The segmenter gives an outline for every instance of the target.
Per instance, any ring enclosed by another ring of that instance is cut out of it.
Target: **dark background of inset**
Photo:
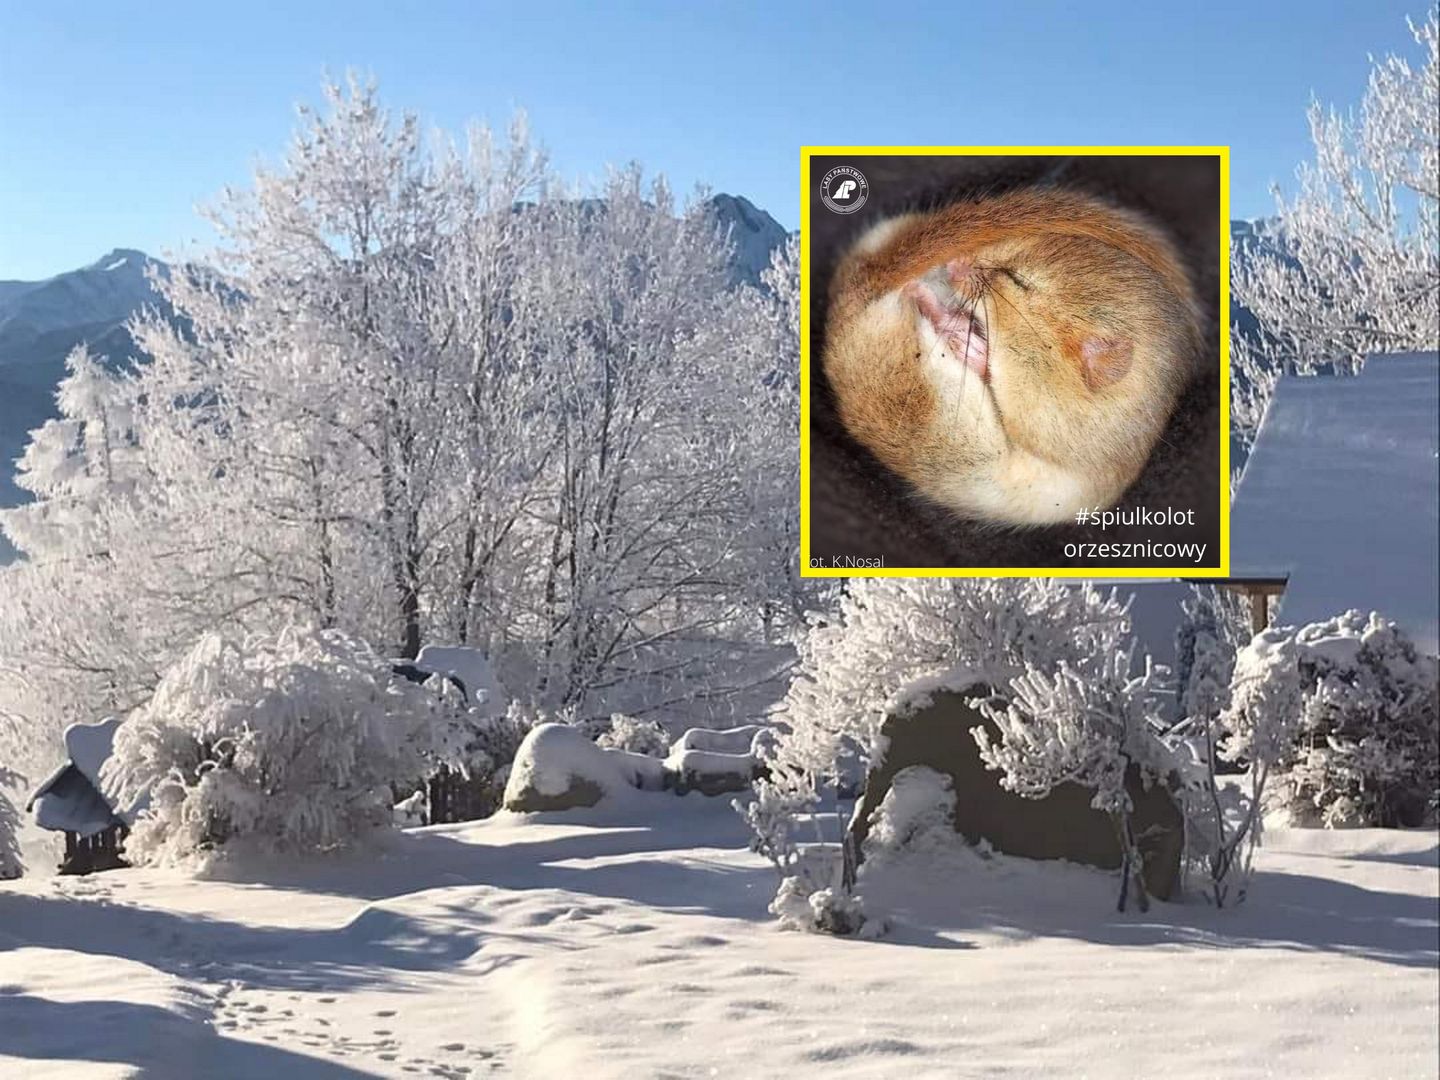
[[[1221,373],[1219,344],[1220,170],[1216,156],[1044,157],[812,156],[809,176],[810,282],[810,556],[829,559],[839,556],[883,557],[885,567],[1089,567],[1111,572],[1130,567],[1183,567],[1177,559],[1066,559],[1066,543],[1206,543],[1203,568],[1219,565]],[[963,198],[1042,183],[1089,192],[1144,213],[1168,229],[1189,270],[1202,306],[1205,348],[1198,377],[1184,394],[1142,474],[1117,504],[1119,508],[1194,509],[1195,526],[1054,526],[1018,529],[965,520],[921,500],[847,434],[840,423],[822,365],[828,291],[834,267],[849,245],[870,225],[898,213],[935,208]],[[823,206],[819,181],[829,169],[842,163],[857,166],[868,180],[869,198],[858,212],[841,216]]]

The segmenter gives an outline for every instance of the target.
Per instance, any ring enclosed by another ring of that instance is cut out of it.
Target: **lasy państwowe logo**
[[[829,170],[821,180],[821,195],[823,204],[834,213],[849,214],[858,211],[868,199],[868,183],[861,171],[852,166],[842,165]]]

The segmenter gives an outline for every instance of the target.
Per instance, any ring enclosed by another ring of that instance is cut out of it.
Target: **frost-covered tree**
[[[404,657],[418,652],[440,530],[440,505],[454,474],[448,454],[461,443],[465,396],[462,318],[442,282],[449,252],[472,212],[470,178],[456,153],[427,149],[414,116],[392,117],[378,102],[373,86],[353,83],[346,89],[328,85],[325,115],[302,109],[299,129],[281,168],[257,170],[252,190],[228,193],[211,215],[225,242],[213,260],[218,274],[177,273],[155,284],[183,321],[178,324],[153,313],[135,326],[136,342],[152,357],[140,378],[146,407],[144,441],[167,486],[184,491],[203,484],[206,514],[231,528],[231,581],[242,576],[271,599],[309,608],[322,625],[364,625],[373,637],[390,636]],[[351,574],[380,605],[344,593]]]
[[[20,783],[22,777],[0,765],[0,880],[19,877],[23,870],[18,840],[19,822],[18,814],[5,789],[14,787]]]
[[[1265,224],[1266,243],[1232,254],[1232,283],[1235,299],[1256,315],[1259,339],[1236,335],[1232,338],[1236,432],[1252,437],[1279,371],[1354,370],[1368,353],[1436,348],[1440,332],[1435,313],[1440,301],[1440,64],[1437,60],[1437,14],[1433,7],[1424,23],[1410,28],[1420,53],[1418,62],[1397,54],[1376,59],[1358,115],[1326,110],[1317,100],[1308,111],[1316,158],[1298,170],[1298,192],[1288,199],[1276,191],[1277,215]]]
[[[1026,661],[1024,671],[979,704],[980,712],[999,729],[995,738],[983,726],[972,729],[983,763],[1002,774],[1000,782],[1005,789],[1027,798],[1043,798],[1059,785],[1072,782],[1094,790],[1091,806],[1111,818],[1122,860],[1118,910],[1124,911],[1132,888],[1141,911],[1149,909],[1141,858],[1131,820],[1133,803],[1126,780],[1133,771],[1146,785],[1162,782],[1170,766],[1169,751],[1160,740],[1159,677],[1147,658],[1142,673],[1135,675],[1134,641],[1126,642],[1128,627],[1110,622],[1110,639],[1101,642],[1094,658],[1081,671],[1064,660]]]
[[[1217,907],[1242,901],[1248,891],[1255,849],[1260,842],[1267,785],[1278,766],[1291,752],[1301,711],[1301,689],[1293,635],[1282,629],[1269,629],[1255,636],[1235,657],[1228,704],[1219,718],[1206,728],[1207,742],[1181,793],[1187,816],[1187,850],[1189,861],[1202,863],[1208,875],[1208,896]],[[1245,791],[1222,786],[1216,778],[1216,758],[1245,765]],[[1217,728],[1224,732],[1223,742],[1213,734]]]
[[[311,631],[293,627],[274,635],[206,635],[163,676],[152,698],[121,725],[101,776],[120,806],[140,814],[126,845],[129,854],[146,862],[174,862],[210,856],[238,842],[258,851],[316,851],[337,848],[391,822],[392,780],[425,773],[456,750],[451,731],[435,721],[436,697],[420,686],[390,677],[389,665],[364,644],[336,630]]]
[[[1281,762],[1284,803],[1300,821],[1318,818],[1323,825],[1414,826],[1433,821],[1440,796],[1440,702],[1437,697],[1440,672],[1434,658],[1424,655],[1392,622],[1375,613],[1352,612],[1303,627],[1293,633],[1296,673],[1283,678],[1298,680],[1302,700],[1295,736]]]
[[[30,433],[30,440],[16,465],[15,484],[35,496],[33,502],[0,511],[0,529],[23,556],[36,561],[81,559],[106,552],[109,540],[98,506],[105,498],[122,498],[132,493],[141,470],[133,430],[133,391],[129,380],[110,371],[104,357],[97,357],[82,343],[69,352],[55,396],[60,415]]]
[[[589,713],[617,683],[617,660],[623,656],[632,678],[673,685],[706,681],[706,659],[693,642],[733,626],[742,617],[751,562],[745,558],[750,517],[746,497],[757,471],[750,436],[756,407],[774,360],[759,349],[744,347],[755,331],[725,288],[727,245],[703,204],[694,202],[679,213],[663,181],[647,185],[635,167],[611,175],[602,202],[572,200],[552,210],[559,230],[546,241],[550,257],[531,283],[549,315],[544,343],[554,376],[550,407],[558,441],[546,472],[552,497],[535,512],[535,568],[529,583],[542,640],[539,657],[542,697],[556,709],[579,704]]]
[[[758,355],[751,369],[763,372],[762,385],[754,395],[754,412],[746,432],[756,459],[749,496],[752,505],[748,533],[753,539],[754,567],[750,582],[767,636],[803,629],[805,614],[836,591],[836,581],[800,577],[799,518],[799,313],[800,305],[798,240],[792,239],[773,253],[770,267],[762,274],[762,289],[744,291],[738,301],[747,332],[738,338]]]
[[[53,533],[53,551],[0,571],[0,706],[29,719],[46,768],[65,724],[144,706],[164,673],[206,633],[248,634],[290,625],[340,629],[388,654],[411,655],[424,644],[468,642],[492,655],[516,697],[591,718],[737,692],[754,681],[739,653],[768,619],[754,582],[787,542],[784,499],[766,487],[793,469],[792,429],[774,419],[794,404],[769,378],[784,365],[786,290],[730,287],[725,242],[703,202],[678,208],[664,187],[644,184],[637,168],[617,174],[598,199],[557,188],[522,122],[501,139],[475,128],[463,149],[421,139],[415,118],[388,114],[371,85],[326,88],[327,108],[303,113],[289,153],[215,208],[220,250],[155,282],[176,320],[147,312],[130,329],[147,361],[115,386],[129,413],[96,412],[108,395],[76,393],[71,425],[37,438],[32,458],[55,496],[35,504],[52,517],[67,498],[94,526]],[[72,471],[102,477],[122,427],[134,483],[89,483],[81,498],[54,486]]]

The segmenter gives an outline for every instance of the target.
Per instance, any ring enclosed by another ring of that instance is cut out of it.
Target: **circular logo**
[[[865,203],[868,197],[868,183],[862,173],[852,166],[842,165],[834,168],[825,174],[820,184],[822,201],[829,210],[842,215],[857,212]]]

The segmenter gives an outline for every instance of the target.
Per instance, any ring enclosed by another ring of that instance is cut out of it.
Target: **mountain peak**
[[[770,265],[771,252],[787,240],[787,233],[771,215],[757,207],[745,197],[718,192],[709,199],[709,204],[719,224],[728,230],[730,241],[735,250],[731,277],[737,281],[759,282],[761,273]]]
[[[143,252],[135,249],[115,248],[84,269],[106,272],[129,267],[133,269],[141,269],[152,260]]]

